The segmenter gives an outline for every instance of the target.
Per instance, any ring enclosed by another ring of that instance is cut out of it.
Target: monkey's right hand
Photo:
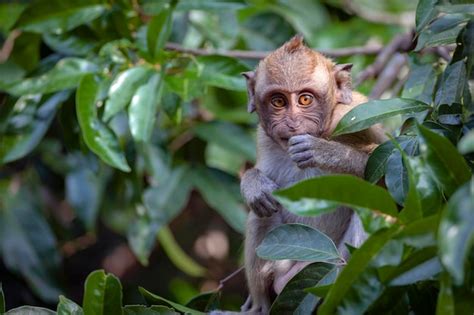
[[[250,209],[259,217],[269,217],[282,209],[281,204],[273,197],[272,192],[279,188],[275,183],[256,168],[252,168],[244,173],[241,182],[241,191],[242,195]]]

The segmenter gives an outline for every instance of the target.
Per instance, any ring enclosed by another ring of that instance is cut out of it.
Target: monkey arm
[[[336,173],[345,173],[363,177],[368,158],[368,154],[345,144],[334,141],[329,141],[306,134],[294,136],[289,139],[289,145],[288,152],[292,160],[301,168],[316,167],[328,171]]]
[[[259,170],[257,168],[253,168],[246,171],[242,177],[241,182],[241,193],[246,203],[255,214],[260,217],[270,217],[274,213],[279,211],[282,207],[271,194],[274,190],[278,189],[278,185],[266,176]]]

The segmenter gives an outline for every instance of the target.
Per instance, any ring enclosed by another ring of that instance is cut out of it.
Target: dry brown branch
[[[219,282],[219,286],[217,287],[217,291],[218,291],[222,290],[226,282],[233,278],[234,277],[242,271],[243,271],[245,267],[243,266],[241,266],[241,267],[234,271],[230,274],[221,280]]]
[[[14,43],[17,37],[21,35],[21,31],[17,30],[13,30],[8,36],[3,44],[3,45],[0,51],[0,63],[2,63],[6,61],[10,56],[11,52],[12,52],[14,47]]]
[[[166,49],[199,56],[216,55],[246,59],[262,59],[267,56],[270,52],[266,51],[256,51],[234,50],[219,50],[195,48],[186,48],[176,43],[166,43]],[[317,50],[328,57],[342,57],[356,55],[367,55],[378,54],[382,50],[383,46],[379,44],[368,44],[364,46],[351,47],[329,50]]]
[[[396,52],[405,52],[409,50],[413,45],[413,32],[408,33],[396,36],[386,47],[381,50],[373,64],[368,67],[363,71],[359,75],[356,80],[354,85],[357,86],[359,85],[367,79],[376,77],[384,68],[387,63],[392,57]]]
[[[97,240],[95,235],[93,234],[86,234],[74,239],[66,242],[61,245],[60,248],[61,251],[65,257],[69,257],[73,255],[77,252],[89,247],[94,244]]]
[[[392,85],[397,79],[399,73],[402,68],[406,63],[406,55],[398,52],[396,52],[381,72],[369,96],[370,99],[376,99],[380,98],[385,91],[392,86]]]

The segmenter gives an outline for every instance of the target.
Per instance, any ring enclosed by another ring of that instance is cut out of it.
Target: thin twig
[[[199,56],[216,55],[246,59],[263,59],[271,52],[265,51],[256,51],[234,50],[216,50],[212,49],[190,48],[186,48],[179,44],[170,42],[165,45],[166,49]],[[342,57],[356,55],[367,55],[378,54],[382,50],[383,46],[378,44],[368,44],[364,46],[351,47],[329,50],[320,49],[319,52],[330,57]]]
[[[189,132],[184,132],[178,136],[170,143],[169,148],[171,152],[175,152],[187,143],[192,140],[194,136],[193,133]]]
[[[0,51],[0,63],[2,63],[6,61],[10,56],[11,52],[12,52],[14,47],[14,43],[17,37],[21,35],[21,31],[19,30],[13,30],[8,36],[3,44],[3,45]]]
[[[389,61],[384,69],[383,69],[378,77],[377,81],[372,90],[369,96],[370,99],[376,99],[380,98],[385,91],[390,88],[397,78],[399,73],[402,68],[406,63],[406,58],[405,54],[400,53],[396,52]]]
[[[225,283],[234,277],[242,271],[244,270],[244,266],[241,266],[241,267],[230,274],[221,280],[219,282],[219,286],[217,287],[217,291],[219,291],[223,289]]]
[[[357,78],[354,85],[357,86],[366,80],[370,78],[376,77],[384,68],[387,63],[397,51],[405,52],[409,50],[413,44],[413,32],[410,33],[399,35],[394,38],[378,55],[374,63],[361,72]]]

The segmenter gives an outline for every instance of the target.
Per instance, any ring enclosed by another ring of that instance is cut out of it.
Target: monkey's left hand
[[[299,168],[317,167],[322,169],[329,170],[333,169],[339,161],[335,161],[346,155],[348,159],[351,151],[349,147],[334,141],[330,141],[307,134],[290,137],[288,143],[289,145],[288,152],[292,160],[296,163]]]

